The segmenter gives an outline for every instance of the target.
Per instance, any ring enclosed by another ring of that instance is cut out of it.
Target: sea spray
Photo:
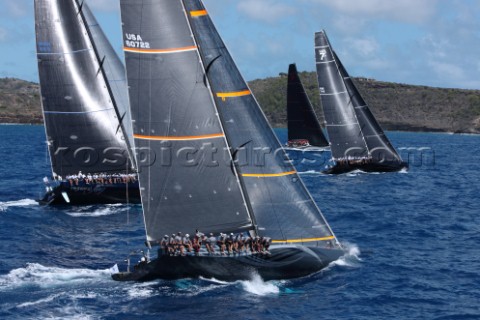
[[[242,285],[244,290],[255,295],[262,296],[274,294],[280,294],[280,289],[272,282],[266,282],[256,273],[252,275],[252,280],[244,281],[239,281]]]

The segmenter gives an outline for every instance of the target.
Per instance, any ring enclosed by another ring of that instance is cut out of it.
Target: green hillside
[[[480,90],[471,90],[436,88],[385,82],[362,78],[355,78],[356,83],[377,119],[385,130],[462,132],[471,133],[480,133]],[[43,119],[41,113],[39,89],[38,84],[11,78],[2,78],[0,82],[0,123],[41,123]],[[251,81],[250,86],[272,125],[276,127],[286,127],[286,96],[287,78],[285,73],[279,76]],[[315,72],[301,72],[300,76],[316,109],[318,117],[322,121],[322,113],[319,107],[319,97]]]

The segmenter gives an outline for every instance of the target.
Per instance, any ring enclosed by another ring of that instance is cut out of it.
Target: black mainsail
[[[196,229],[206,232],[224,232],[253,227],[235,170],[212,157],[229,147],[223,131],[211,93],[204,82],[204,69],[201,63],[197,47],[185,18],[182,2],[177,0],[144,1],[124,0],[121,4],[125,43],[125,54],[136,150],[149,150],[145,157],[155,157],[148,161],[151,165],[142,169],[139,174],[147,240],[153,243],[162,239],[164,235],[180,232],[191,233]]]
[[[329,173],[340,173],[357,169],[368,171],[397,171],[407,167],[386,136],[363,99],[355,85],[332,48],[325,31],[315,33],[315,52],[318,80],[322,105],[331,146],[332,158],[336,162],[335,166],[326,171]]]
[[[288,73],[287,96],[287,114],[288,136],[288,141],[287,146],[291,147],[308,146],[325,147],[329,145],[309,98],[306,93],[305,89],[299,76],[295,64],[290,64]]]
[[[131,122],[129,118],[127,89],[123,66],[89,9],[86,3],[75,0],[35,0],[35,13],[38,67],[41,89],[42,104],[47,140],[51,160],[53,176],[63,181],[68,176],[77,175],[81,170],[85,174],[127,174],[135,169],[131,147]],[[102,186],[96,189],[96,195],[90,197],[86,189],[82,190],[83,195],[79,196],[79,203],[106,202],[125,201],[125,190],[119,192],[124,194],[118,196],[107,192],[110,199],[97,198],[106,189]],[[76,203],[76,195],[70,194],[67,200]],[[53,200],[54,193],[45,197]]]
[[[230,279],[248,278],[254,269],[267,278],[296,277],[317,271],[341,255],[336,238],[290,162],[215,28],[201,1],[183,0],[121,0],[121,7],[125,46],[125,53],[136,148],[147,148],[158,158],[150,167],[142,169],[139,175],[147,238],[150,244],[155,244],[166,234],[191,232],[196,229],[206,232],[241,232],[247,230],[253,235],[271,238],[279,247],[272,250],[272,254],[267,256],[206,257],[198,256],[175,257],[161,256],[133,273],[120,273],[113,276],[117,280],[146,280],[154,278],[171,278],[203,276]],[[228,164],[211,165],[212,150],[226,150]],[[199,155],[195,162],[186,163],[178,154],[185,149],[190,150],[190,155]],[[173,156],[168,164],[162,165],[158,155],[168,148]],[[312,245],[307,249],[299,244]],[[323,249],[327,243],[332,249]]]

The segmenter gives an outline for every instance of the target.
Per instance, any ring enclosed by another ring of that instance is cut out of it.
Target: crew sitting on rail
[[[184,256],[188,254],[192,254],[199,256],[203,244],[207,252],[210,256],[217,254],[217,247],[220,255],[238,255],[250,253],[253,254],[258,253],[265,254],[269,254],[269,249],[272,238],[266,237],[253,237],[250,235],[245,236],[242,232],[236,235],[232,233],[228,234],[220,233],[217,239],[212,232],[208,237],[197,230],[192,241],[188,233],[182,237],[182,233],[172,234],[172,236],[165,235],[159,242],[160,248],[159,255],[167,255],[174,256],[179,255]]]
[[[115,173],[111,174],[103,173],[88,173],[85,176],[80,170],[78,174],[67,175],[64,181],[61,176],[55,176],[54,180],[62,182],[68,182],[72,186],[77,186],[80,184],[84,184],[88,185],[93,184],[105,184],[128,183],[137,182],[137,177],[136,173],[132,173],[128,174],[124,173]]]

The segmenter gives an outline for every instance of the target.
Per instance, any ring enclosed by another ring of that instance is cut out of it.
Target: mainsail
[[[290,64],[288,74],[287,99],[287,111],[288,133],[288,141],[299,140],[308,140],[309,145],[320,147],[328,146],[329,144],[325,137],[312,105],[305,91],[305,89],[298,74],[297,69],[295,64]]]
[[[350,77],[332,48],[325,31],[315,33],[315,51],[318,81],[320,89],[321,100],[326,122],[326,126],[331,145],[332,155],[334,160],[351,158],[356,159],[368,159],[374,163],[379,163],[387,165],[402,165],[401,158],[391,144],[358,91]]]
[[[235,166],[218,158],[229,146],[211,92],[204,81],[205,73],[194,38],[189,27],[181,0],[121,0],[125,55],[135,142],[138,157],[143,156],[149,165],[140,168],[139,177],[147,237],[148,242],[160,241],[164,235],[178,232],[191,233],[197,229],[203,232],[224,232],[253,229],[252,222]]]
[[[81,170],[92,173],[111,172],[120,173],[131,170],[133,166],[129,137],[129,129],[130,121],[121,121],[128,118],[126,88],[123,66],[85,3],[75,0],[35,0],[35,9],[37,52],[43,111],[48,145],[51,159],[53,175],[65,176],[71,174],[76,174]]]

